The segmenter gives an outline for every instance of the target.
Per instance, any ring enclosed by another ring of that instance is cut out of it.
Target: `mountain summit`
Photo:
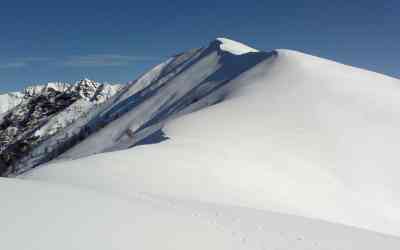
[[[259,52],[259,51],[246,45],[236,41],[226,38],[217,38],[216,41],[220,43],[220,49],[227,52],[237,55],[240,55],[252,52]]]

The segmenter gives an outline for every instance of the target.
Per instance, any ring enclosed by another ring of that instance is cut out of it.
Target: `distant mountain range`
[[[13,165],[22,157],[26,157],[34,147],[58,132],[63,130],[67,126],[87,114],[91,108],[104,102],[109,99],[122,88],[122,85],[116,85],[100,83],[88,79],[84,79],[73,84],[63,83],[50,83],[43,85],[38,85],[25,88],[24,91],[4,94],[0,96],[0,129],[0,151],[1,155],[0,164],[0,173],[4,175],[13,172]]]

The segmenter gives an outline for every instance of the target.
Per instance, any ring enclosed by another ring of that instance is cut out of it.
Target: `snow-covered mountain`
[[[12,225],[4,234],[7,245],[17,244],[14,249],[52,249],[62,244],[63,249],[145,249],[361,249],[398,249],[400,245],[399,193],[397,151],[400,145],[400,135],[397,131],[400,124],[400,80],[291,50],[264,52],[225,38],[219,38],[203,48],[193,50],[174,56],[125,86],[111,98],[99,105],[92,106],[87,113],[31,148],[29,154],[13,162],[13,172],[20,180],[0,180],[2,196],[11,202],[11,210],[4,207],[0,217],[4,225]],[[79,100],[95,100],[84,91]],[[24,197],[27,190],[35,190],[29,200]],[[42,224],[45,230],[36,231],[32,225]],[[13,234],[25,239],[16,243]],[[69,204],[80,204],[66,210]]]
[[[397,130],[400,125],[400,80],[290,50],[277,50],[270,53],[261,52],[227,39],[218,39],[205,48],[181,54],[159,65],[117,94],[111,101],[94,112],[86,126],[88,137],[57,158],[62,161],[95,155],[84,159],[57,164],[59,168],[47,166],[32,172],[33,176],[75,182],[84,173],[103,180],[111,175],[122,180],[123,189],[148,191],[181,199],[197,199],[208,202],[270,210],[331,221],[382,232],[400,235],[400,219],[397,212],[400,208],[400,187],[398,183],[397,150],[400,146],[400,135]],[[98,154],[161,141],[161,143],[103,155]]]
[[[30,156],[31,149],[53,135],[62,130],[67,126],[85,115],[91,108],[104,102],[113,96],[123,86],[98,83],[87,79],[84,79],[74,84],[62,83],[50,83],[43,85],[37,85],[25,88],[21,93],[10,94],[4,95],[8,97],[15,97],[14,103],[8,101],[6,104],[12,103],[14,107],[2,105],[5,112],[0,116],[0,150],[1,154],[0,165],[0,174],[8,174],[13,172],[14,164],[22,157]]]
[[[223,99],[225,95],[218,90],[231,80],[263,60],[274,55],[274,53],[259,52],[244,45],[228,40],[220,39],[214,41],[207,47],[193,50],[180,54],[169,59],[127,86],[104,105],[99,106],[90,110],[85,117],[77,120],[66,128],[30,147],[30,155],[25,154],[12,162],[6,173],[7,175],[21,173],[55,158],[61,154],[61,157],[74,158],[107,151],[128,148],[142,142],[143,139],[150,140],[159,140],[160,129],[164,122],[173,117],[211,105]],[[235,48],[234,54],[225,50],[228,42],[230,47]],[[80,142],[84,144],[75,148],[63,155],[65,151],[73,147]],[[93,142],[92,137],[98,137],[101,141]],[[87,148],[86,143],[91,145],[91,149]],[[98,135],[106,132],[107,136]],[[84,150],[78,149],[83,146]],[[62,84],[57,86],[63,88]],[[80,95],[85,97],[85,93]],[[11,117],[11,121],[16,119]]]
[[[57,92],[78,95],[82,99],[92,102],[96,102],[101,103],[108,99],[120,90],[122,86],[119,84],[115,84],[101,83],[85,78],[73,84],[60,82],[52,82],[42,85],[35,85],[25,88],[22,92],[25,98],[38,96],[41,95],[48,95],[55,91]]]

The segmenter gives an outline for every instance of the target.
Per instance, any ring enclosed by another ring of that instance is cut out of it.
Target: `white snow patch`
[[[19,92],[14,92],[10,93],[0,94],[0,116],[13,108],[18,105],[23,101],[23,94]]]
[[[84,99],[80,99],[75,102],[64,110],[58,114],[49,119],[49,121],[42,127],[35,131],[35,135],[40,137],[44,136],[49,137],[55,134],[68,126],[80,118],[86,115],[89,111],[95,104]]]
[[[218,39],[216,40],[221,42],[220,48],[221,50],[229,52],[236,55],[240,55],[252,52],[257,52],[259,51],[255,49],[241,43],[225,38],[216,38]]]

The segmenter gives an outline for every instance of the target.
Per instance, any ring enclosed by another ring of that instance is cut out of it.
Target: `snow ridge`
[[[259,51],[244,44],[231,40],[227,38],[217,38],[216,40],[220,42],[221,42],[220,48],[221,50],[229,52],[236,55],[240,55],[253,52],[254,53]]]

